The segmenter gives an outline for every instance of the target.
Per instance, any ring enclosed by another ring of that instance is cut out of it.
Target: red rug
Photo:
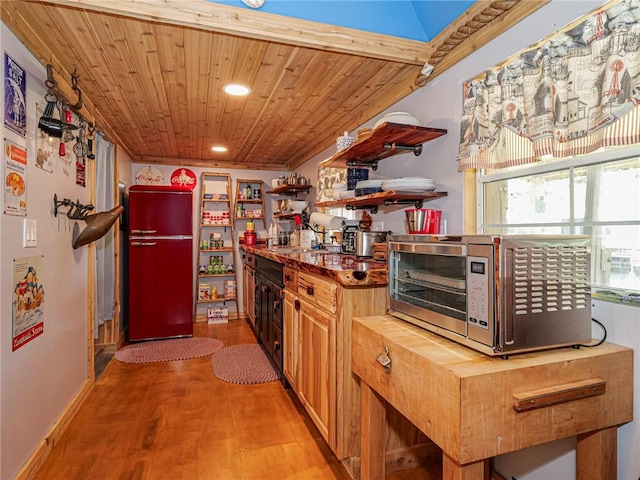
[[[123,347],[116,352],[114,356],[117,360],[127,363],[146,363],[172,361],[190,359],[210,355],[221,349],[225,345],[220,340],[204,337],[192,337],[186,338],[159,340],[131,344]]]
[[[273,366],[260,345],[256,344],[243,344],[223,348],[212,355],[212,364],[215,376],[219,379],[229,383],[242,384],[256,384],[274,381],[280,379],[280,374]]]

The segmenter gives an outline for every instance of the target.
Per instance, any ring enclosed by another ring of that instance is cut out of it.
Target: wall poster
[[[42,334],[44,329],[44,307],[45,299],[43,275],[43,263],[44,255],[24,257],[13,260],[13,282],[14,288],[12,296],[12,351],[16,350]]]
[[[27,211],[26,178],[27,152],[25,148],[5,138],[4,145],[4,214],[16,216],[27,216]]]
[[[24,137],[26,136],[26,121],[27,117],[26,104],[26,71],[18,64],[5,52],[4,73],[5,77],[4,84],[5,105],[4,120],[4,124],[7,128]]]

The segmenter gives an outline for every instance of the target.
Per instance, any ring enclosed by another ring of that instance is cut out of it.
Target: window
[[[492,171],[482,171],[478,174],[479,222],[482,233],[495,234],[579,234],[590,235],[592,239],[591,259],[592,263],[591,281],[594,293],[603,297],[640,303],[640,148],[635,146],[627,149],[614,149],[562,160],[548,159],[537,164]]]

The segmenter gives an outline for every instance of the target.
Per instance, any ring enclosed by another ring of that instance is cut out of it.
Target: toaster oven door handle
[[[423,254],[428,254],[454,256],[458,256],[462,257],[467,256],[467,244],[461,244],[429,243],[421,243],[417,242],[413,243],[407,242],[401,242],[389,241],[389,251],[396,251]]]

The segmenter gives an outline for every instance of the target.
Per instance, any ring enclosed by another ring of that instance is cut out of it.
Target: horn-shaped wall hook
[[[118,219],[124,209],[123,205],[119,205],[108,211],[90,215],[85,218],[84,219],[87,225],[83,231],[78,236],[73,243],[73,248],[76,249],[82,246],[97,240],[105,235],[112,226]]]

